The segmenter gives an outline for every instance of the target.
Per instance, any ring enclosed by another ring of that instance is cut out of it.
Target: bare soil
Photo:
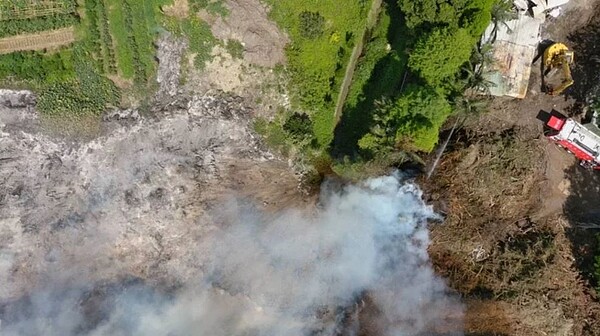
[[[200,93],[214,90],[226,92],[245,98],[248,103],[252,105],[256,115],[268,119],[272,119],[279,108],[289,107],[289,101],[286,85],[287,80],[285,72],[276,70],[274,66],[285,63],[285,47],[290,39],[268,17],[268,7],[258,0],[227,0],[224,4],[229,14],[223,17],[217,14],[212,14],[204,10],[189,15],[197,15],[211,26],[212,34],[222,42],[212,48],[211,54],[212,58],[201,71],[196,70],[193,64],[194,55],[188,55],[186,64],[185,83],[181,89],[184,91]],[[235,58],[223,47],[230,40],[235,40],[241,43],[243,47],[242,58]],[[183,4],[173,3],[179,7],[183,8]]]
[[[61,29],[31,34],[18,35],[0,39],[0,54],[10,53],[16,51],[35,50],[39,50],[59,47],[61,46],[70,44],[75,41],[74,30],[73,26]]]
[[[580,168],[572,156],[543,138],[543,122],[537,119],[537,113],[554,109],[577,119],[583,119],[585,114],[585,95],[599,72],[596,63],[589,60],[600,55],[597,38],[600,28],[598,1],[571,1],[558,19],[548,19],[543,28],[543,37],[548,40],[565,42],[575,51],[576,63],[573,73],[576,84],[562,96],[552,97],[541,92],[540,59],[535,60],[526,99],[493,98],[489,113],[468,121],[457,135],[432,179],[424,183],[430,199],[447,217],[444,224],[432,227],[432,243],[430,253],[436,270],[447,278],[451,287],[463,295],[467,301],[466,332],[470,335],[600,335],[600,303],[594,288],[596,284],[592,276],[593,256],[598,253],[594,228],[600,228],[597,216],[600,212],[600,175]]]
[[[229,11],[228,15],[224,17],[203,12],[199,14],[203,19],[211,24],[211,29],[214,36],[223,40],[232,39],[240,41],[244,47],[244,59],[247,63],[259,66],[272,67],[276,65],[285,63],[285,53],[284,49],[289,40],[286,34],[281,31],[268,17],[268,8],[258,0],[226,0],[225,5]]]
[[[166,15],[175,17],[180,18],[187,18],[189,15],[189,5],[188,0],[174,0],[172,4],[171,5],[163,6],[162,9],[163,11]]]

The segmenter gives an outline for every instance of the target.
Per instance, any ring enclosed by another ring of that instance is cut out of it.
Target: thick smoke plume
[[[337,192],[331,190],[323,201],[323,206],[311,215],[296,210],[268,216],[245,204],[232,201],[219,208],[217,218],[220,226],[198,242],[200,250],[211,251],[204,265],[204,276],[185,284],[168,295],[134,284],[118,290],[110,307],[97,307],[98,312],[86,312],[81,302],[83,293],[89,293],[90,288],[65,289],[60,282],[32,295],[25,301],[5,307],[2,335],[272,335],[333,335],[343,327],[337,314],[343,309],[364,303],[364,296],[370,297],[374,306],[382,312],[377,329],[387,335],[410,335],[443,327],[450,313],[454,319],[461,308],[447,296],[445,286],[432,272],[427,256],[428,233],[424,222],[435,215],[422,201],[417,187],[394,176],[371,179],[358,186],[348,186]],[[96,325],[86,327],[86,313],[103,315]]]
[[[0,183],[0,335],[96,336],[145,335],[262,335],[387,335],[460,334],[462,307],[433,272],[427,254],[428,238],[427,221],[437,217],[422,200],[418,187],[396,175],[372,179],[357,185],[324,184],[317,209],[268,212],[255,205],[253,198],[216,195],[216,185],[226,189],[230,173],[254,174],[259,162],[267,160],[259,149],[247,150],[257,142],[229,109],[221,115],[211,104],[215,99],[203,98],[192,102],[186,112],[118,129],[106,137],[76,147],[36,134],[3,132],[0,113]],[[233,164],[235,172],[226,171]]]

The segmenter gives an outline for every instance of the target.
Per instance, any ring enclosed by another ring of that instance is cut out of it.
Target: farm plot
[[[32,34],[19,35],[0,39],[0,54],[12,53],[16,51],[39,50],[59,47],[70,44],[75,41],[74,31],[73,27],[72,27]]]
[[[13,0],[9,1],[5,0],[0,0],[0,27],[0,37],[5,37],[23,34],[40,32],[74,26],[79,23],[79,18],[77,13],[75,0]]]
[[[109,58],[110,64],[116,64],[115,70],[125,79],[132,79],[136,85],[145,84],[155,71],[155,60],[154,35],[157,30],[157,23],[156,14],[158,6],[158,1],[108,0],[86,0],[86,7],[92,7],[87,3],[95,3],[96,10],[94,34],[91,38],[97,40],[101,46],[102,54],[101,59]],[[96,47],[96,53],[100,49]]]
[[[74,13],[76,10],[76,4],[75,0],[5,0],[0,2],[0,21],[7,20],[17,20],[57,14],[63,14]]]

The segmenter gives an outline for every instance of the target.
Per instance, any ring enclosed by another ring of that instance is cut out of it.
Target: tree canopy
[[[409,28],[415,28],[427,24],[431,26],[445,26],[453,28],[466,27],[466,22],[479,15],[487,17],[495,0],[398,0],[398,4],[405,16],[406,24]]]
[[[384,101],[376,111],[375,123],[371,129],[370,133],[364,136],[359,142],[359,146],[363,149],[375,152],[400,147],[411,150],[430,152],[437,142],[439,129],[443,123],[452,111],[451,106],[442,94],[429,87],[414,85],[409,85],[401,96],[394,101]]]
[[[462,64],[468,61],[475,41],[466,29],[458,29],[454,30],[447,28],[435,28],[430,35],[423,36],[416,44],[414,49],[409,58],[409,67],[416,72],[430,85],[435,86],[439,85],[442,81],[456,74]]]

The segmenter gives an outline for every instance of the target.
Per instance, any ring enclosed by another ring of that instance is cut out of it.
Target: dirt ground
[[[193,57],[188,56],[189,64],[186,65],[185,84],[182,89],[191,92],[221,91],[244,97],[251,103],[256,115],[268,119],[272,119],[278,108],[289,107],[289,100],[286,90],[286,74],[282,71],[277,71],[275,66],[285,64],[285,47],[289,40],[288,36],[277,27],[268,17],[268,8],[258,0],[229,0],[224,2],[229,14],[223,17],[203,10],[197,13],[191,13],[188,2],[184,0],[179,0],[165,10],[167,14],[181,17],[189,15],[196,15],[209,24],[213,35],[219,40],[219,44],[213,47],[211,52],[212,58],[201,71],[196,70],[193,64]],[[243,47],[242,58],[237,58],[229,54],[224,46],[230,39],[240,42]]]
[[[75,41],[74,26],[61,29],[41,32],[40,33],[19,35],[0,39],[0,54],[10,53],[15,51],[38,50],[56,48],[73,43]]]
[[[539,112],[554,109],[577,119],[583,119],[585,112],[584,96],[598,72],[597,63],[588,61],[600,55],[596,39],[600,30],[600,1],[570,1],[559,18],[548,19],[543,28],[543,38],[567,43],[575,52],[576,62],[573,71],[576,84],[562,96],[552,97],[541,92],[540,59],[534,63],[528,93],[524,100],[496,98],[491,102],[490,112],[468,121],[456,137],[431,181],[424,181],[430,199],[447,217],[444,224],[432,228],[433,243],[429,250],[436,269],[447,278],[450,285],[465,298],[467,305],[465,321],[467,335],[600,335],[600,303],[594,288],[596,283],[592,276],[593,258],[597,245],[594,227],[598,227],[597,215],[600,211],[600,175],[580,168],[572,156],[543,138],[543,123],[537,117]]]

